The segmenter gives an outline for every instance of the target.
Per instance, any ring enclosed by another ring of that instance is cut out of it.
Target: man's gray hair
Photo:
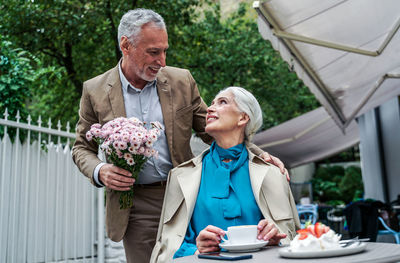
[[[249,121],[246,126],[245,131],[245,140],[251,141],[253,137],[262,125],[263,120],[262,117],[262,111],[260,106],[257,100],[252,93],[243,88],[239,87],[228,87],[219,92],[220,93],[226,91],[232,92],[235,101],[240,111],[247,114],[249,117]]]
[[[141,31],[143,25],[150,23],[154,23],[154,25],[160,28],[166,30],[166,26],[163,18],[157,13],[152,10],[139,8],[137,9],[131,10],[124,14],[121,19],[118,29],[118,42],[120,45],[121,37],[123,36],[127,36],[131,43],[134,44]]]

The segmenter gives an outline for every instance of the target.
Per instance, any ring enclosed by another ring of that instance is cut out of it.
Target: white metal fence
[[[4,130],[4,134],[0,141],[0,262],[33,262],[78,261],[83,262],[102,261],[103,232],[102,207],[104,201],[101,190],[96,190],[79,171],[74,164],[71,157],[70,140],[74,139],[75,135],[69,132],[69,124],[63,132],[59,122],[56,129],[51,129],[51,121],[48,122],[48,127],[43,127],[39,117],[38,125],[31,125],[30,116],[25,124],[20,121],[19,114],[15,117],[16,121],[9,120],[7,110],[0,122]],[[25,140],[21,143],[18,138],[23,129]],[[14,129],[15,136],[10,138],[8,129]]]

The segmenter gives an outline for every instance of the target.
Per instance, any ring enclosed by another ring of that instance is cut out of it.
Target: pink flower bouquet
[[[90,130],[85,134],[88,141],[95,140],[105,154],[108,160],[114,165],[129,171],[131,172],[133,178],[137,179],[143,165],[150,156],[158,157],[158,152],[153,149],[153,145],[160,135],[163,128],[159,122],[151,122],[152,129],[146,129],[143,122],[134,117],[130,118],[119,117],[106,123],[102,126],[97,123],[92,125]],[[121,192],[119,201],[120,205],[120,209],[124,209],[132,207],[133,203],[133,185],[130,190]]]

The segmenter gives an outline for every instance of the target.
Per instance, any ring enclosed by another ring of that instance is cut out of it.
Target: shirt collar
[[[122,71],[121,65],[122,61],[122,58],[118,64],[118,68],[120,77],[120,79],[124,92],[128,92],[128,85],[133,91],[140,92],[141,92],[141,90],[136,88],[131,84],[129,82],[126,78]],[[144,89],[148,87],[155,87],[157,83],[157,79],[153,80],[155,81],[148,82],[145,86]]]

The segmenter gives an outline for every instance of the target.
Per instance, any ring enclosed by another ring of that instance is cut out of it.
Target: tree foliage
[[[242,4],[237,12],[223,22],[220,17],[218,5],[204,13],[205,18],[197,23],[179,28],[175,27],[179,35],[169,53],[168,63],[189,68],[192,72],[199,86],[202,97],[209,104],[218,91],[228,86],[241,86],[249,90],[256,96],[263,110],[264,118],[264,128],[268,128],[300,115],[317,107],[318,104],[314,97],[294,73],[289,71],[287,63],[282,60],[279,55],[260,35],[255,21],[246,19],[246,6]]]
[[[115,66],[121,56],[117,41],[117,28],[121,17],[127,10],[139,7],[154,9],[163,16],[167,25],[170,47],[166,64],[190,69],[194,76],[204,99],[208,104],[220,89],[231,85],[241,86],[253,92],[258,99],[264,112],[264,129],[273,126],[317,107],[318,103],[294,73],[290,72],[287,65],[271,47],[268,43],[261,39],[255,21],[246,18],[246,9],[244,5],[227,20],[222,21],[219,12],[218,5],[209,0],[149,1],[141,0],[129,1],[93,0],[89,1],[69,0],[47,0],[31,1],[7,0],[0,7],[0,35],[5,35],[17,47],[30,52],[41,63],[31,64],[36,69],[51,68],[52,74],[45,74],[39,78],[41,85],[31,82],[17,85],[25,87],[29,86],[30,101],[19,105],[20,109],[29,107],[33,112],[64,121],[69,120],[73,124],[77,121],[79,102],[83,82]]]
[[[45,90],[36,90],[35,104],[42,113],[54,119],[69,120],[74,124],[78,119],[78,106],[83,81],[93,77],[115,66],[121,55],[119,51],[117,39],[117,29],[120,17],[128,10],[139,7],[152,8],[164,16],[168,24],[190,24],[193,10],[200,2],[196,0],[184,0],[176,1],[172,4],[168,1],[122,1],[100,0],[93,1],[65,0],[47,0],[31,1],[9,0],[4,2],[0,6],[0,35],[6,35],[17,46],[32,53],[42,60],[44,65],[58,68],[61,78],[50,82]]]
[[[29,114],[35,111],[35,107],[31,107],[30,103],[34,94],[32,87],[36,87],[40,89],[49,85],[48,80],[52,79],[54,74],[57,70],[52,67],[44,67],[41,61],[30,53],[20,48],[15,47],[6,37],[0,35],[0,114],[5,114],[7,110],[7,118],[13,120],[18,116],[23,120],[26,120]],[[10,134],[13,139],[15,132],[12,128]],[[0,130],[0,137],[3,135],[2,130]],[[5,118],[6,116],[0,116]]]
[[[56,78],[58,76],[59,70],[54,67],[45,67],[40,59],[39,59],[27,51],[17,47],[5,37],[0,35],[0,112],[3,113],[7,109],[9,115],[13,117],[16,116],[19,110],[20,117],[24,119],[28,116],[28,113],[34,112],[35,108],[31,103],[36,92],[33,87],[37,88],[38,91],[48,87]]]
[[[31,58],[29,53],[20,49],[12,47],[12,43],[0,35],[0,113],[3,114],[7,108],[10,116],[15,116],[19,110],[22,117],[26,118],[28,114],[26,103],[27,100],[30,96],[30,92],[29,87],[33,81],[34,70],[31,65]]]
[[[340,166],[332,165],[326,166],[319,166],[315,173],[312,180],[314,199],[320,202],[325,202],[329,204],[347,204],[352,201],[356,201],[363,197],[363,184],[361,172],[361,168],[354,166],[347,167],[346,169]]]

